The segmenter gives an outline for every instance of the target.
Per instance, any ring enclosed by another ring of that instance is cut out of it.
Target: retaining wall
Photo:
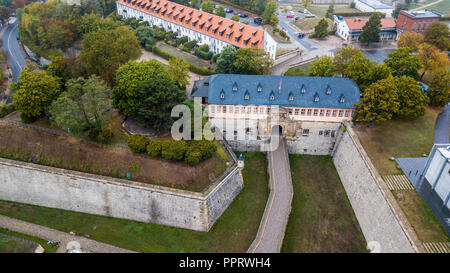
[[[333,152],[333,161],[354,211],[367,242],[369,246],[373,247],[376,252],[386,252],[391,253],[398,252],[403,253],[418,252],[417,248],[409,224],[402,219],[404,216],[398,207],[392,201],[392,196],[379,175],[359,142],[358,138],[348,123],[346,132],[340,137],[340,141]]]
[[[234,161],[223,176],[202,193],[198,193],[124,180],[94,175],[5,159],[0,159],[0,200],[4,200],[74,211],[166,225],[202,231],[208,231],[243,188],[243,181],[240,169]]]

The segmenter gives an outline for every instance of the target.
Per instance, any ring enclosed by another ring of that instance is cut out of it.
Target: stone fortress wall
[[[208,231],[231,203],[243,188],[243,178],[234,153],[230,153],[231,148],[227,147],[227,152],[231,160],[231,164],[222,176],[201,193],[192,192],[148,184],[66,170],[28,163],[4,159],[0,159],[0,200],[4,200],[87,213],[153,223],[201,231]]]

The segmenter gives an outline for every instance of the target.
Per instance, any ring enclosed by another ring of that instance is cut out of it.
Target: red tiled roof
[[[345,21],[348,26],[350,30],[355,30],[362,29],[363,26],[367,23],[368,19],[353,19],[349,20],[345,20]],[[395,22],[393,18],[381,18],[381,22],[382,28],[395,28]]]
[[[140,1],[141,5],[137,6],[136,0],[118,0],[117,2],[151,15],[184,27],[204,34],[240,47],[251,47],[252,45],[264,49],[264,31],[260,29],[238,22],[198,10],[165,0],[144,0]],[[233,34],[228,39],[224,33],[220,36],[220,31],[212,32],[220,26],[222,27],[229,28],[229,32]],[[249,42],[245,45],[243,39],[235,40],[243,35],[246,37],[250,36],[251,38]],[[162,15],[161,7],[165,10],[173,11],[173,13],[168,12]],[[187,18],[197,18],[186,23]],[[179,21],[181,18],[187,16],[186,20]],[[213,26],[207,30],[207,29],[209,25]],[[204,24],[205,22],[209,22],[209,24]]]

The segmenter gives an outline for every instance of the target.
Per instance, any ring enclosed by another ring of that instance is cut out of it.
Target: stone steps
[[[390,191],[391,190],[415,190],[414,186],[413,186],[409,180],[406,175],[386,175],[388,176],[383,176],[383,179],[386,183]]]

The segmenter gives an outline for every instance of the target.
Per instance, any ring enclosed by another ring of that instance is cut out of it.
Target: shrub
[[[211,52],[206,52],[199,49],[198,48],[195,52],[195,55],[206,60],[210,60],[212,57],[213,53]]]
[[[151,156],[155,157],[159,157],[161,156],[162,146],[162,142],[159,140],[151,140],[147,146],[147,153]]]
[[[207,44],[203,44],[205,45],[200,46],[198,50],[204,51],[205,52],[209,52],[209,46]]]
[[[25,123],[34,123],[32,122],[36,121],[37,118],[35,117],[31,117],[23,113],[21,113],[20,116],[22,122]]]
[[[127,141],[127,143],[129,147],[133,152],[138,153],[145,152],[148,144],[149,144],[149,139],[142,135],[137,134],[130,136]]]
[[[197,41],[195,40],[191,40],[191,41],[184,43],[184,47],[189,48],[187,49],[192,50],[196,45],[197,47]]]
[[[110,130],[107,129],[100,131],[97,137],[97,141],[99,141],[105,143],[110,143],[114,136],[114,133]]]
[[[216,64],[218,58],[220,57],[220,53],[216,53],[218,54],[213,55],[213,60]]]
[[[208,68],[204,68],[196,66],[197,65],[189,64],[189,70],[194,73],[201,75],[205,75],[206,76],[216,74],[216,72],[215,71]]]
[[[15,110],[14,105],[12,104],[7,104],[5,105],[1,105],[0,108],[0,118],[2,118],[11,113]]]
[[[167,142],[162,143],[162,149],[161,153],[162,157],[168,160],[181,161],[184,159],[184,156],[188,148],[188,144],[184,141],[180,141],[172,140]]]
[[[98,135],[100,134],[100,130],[96,129],[98,128],[95,128],[91,129],[88,133],[88,137],[89,139],[97,141],[98,139]]]
[[[188,38],[187,36],[183,36],[183,37],[177,39],[176,42],[177,46],[179,46],[181,44],[186,44],[184,43],[188,42]]]
[[[191,49],[190,49],[187,47],[183,45],[182,44],[180,48],[184,51],[190,53]]]
[[[194,147],[190,147],[187,151],[185,157],[185,162],[190,165],[196,165],[202,162],[202,154],[200,150]]]
[[[196,141],[198,140],[193,140],[191,143],[191,147],[199,150],[200,151],[202,160],[205,160],[210,158],[216,153],[217,149],[217,147],[212,141],[202,140]]]

